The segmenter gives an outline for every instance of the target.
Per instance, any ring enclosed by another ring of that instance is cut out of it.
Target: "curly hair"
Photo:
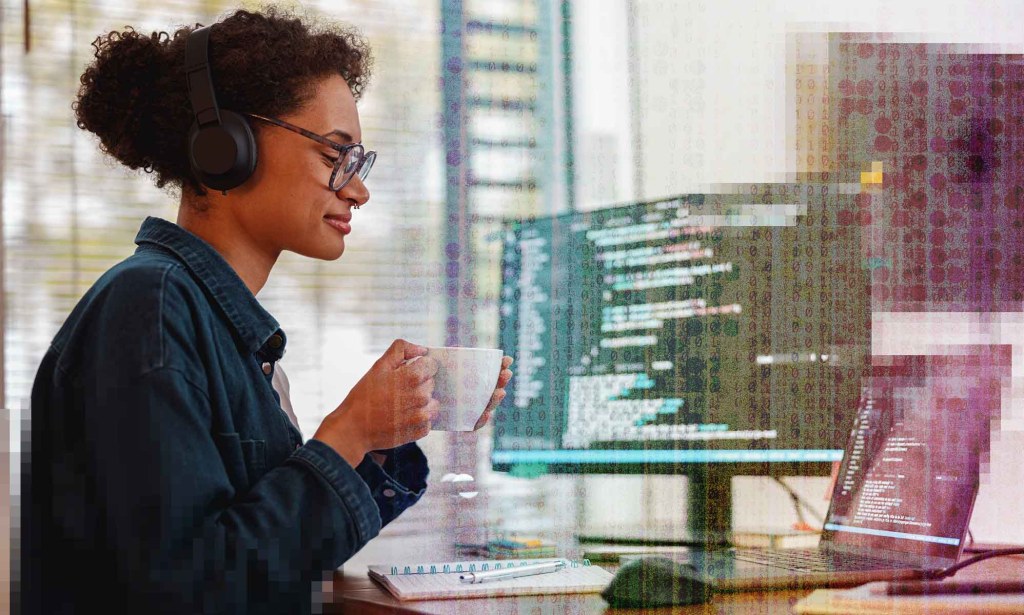
[[[102,150],[129,168],[155,174],[158,188],[170,185],[205,195],[203,187],[192,174],[187,156],[187,135],[194,118],[188,96],[184,68],[186,39],[197,26],[180,28],[172,34],[157,31],[145,36],[129,26],[98,37],[94,42],[94,60],[80,77],[81,85],[73,107],[78,127],[98,135]],[[210,35],[210,68],[220,108],[269,116],[284,116],[301,108],[314,93],[316,82],[335,73],[344,78],[358,101],[370,77],[371,59],[368,45],[354,29],[335,25],[319,26],[315,30],[295,16],[273,7],[257,12],[239,10],[214,25]]]

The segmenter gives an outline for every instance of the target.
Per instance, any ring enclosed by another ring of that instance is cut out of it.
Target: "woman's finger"
[[[497,407],[506,395],[506,391],[502,388],[496,388],[490,400],[486,409],[486,412],[491,412],[497,408]]]
[[[474,431],[478,430],[489,422],[493,414],[493,409],[488,408],[480,418],[474,427]]]
[[[497,388],[504,388],[512,378],[513,374],[511,371],[506,369],[500,372],[499,377],[497,384]]]

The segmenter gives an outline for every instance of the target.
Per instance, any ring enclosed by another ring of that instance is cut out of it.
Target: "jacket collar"
[[[226,316],[244,350],[253,353],[262,348],[276,332],[281,336],[280,340],[274,339],[273,350],[283,353],[284,335],[279,329],[279,324],[260,304],[232,267],[213,247],[197,236],[177,225],[159,218],[147,217],[134,240],[139,246],[137,252],[146,250],[148,246],[158,246],[176,256],[206,290]]]

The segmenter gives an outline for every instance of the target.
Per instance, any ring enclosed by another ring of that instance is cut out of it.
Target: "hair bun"
[[[170,70],[167,54],[170,38],[166,32],[155,32],[148,36],[140,34],[129,26],[123,31],[113,31],[99,37],[93,42],[95,60],[80,77],[81,84],[76,101],[73,105],[79,127],[95,134],[100,138],[102,150],[130,168],[152,170],[155,150],[160,139],[151,134],[154,128],[153,114],[156,100],[159,95],[158,83],[167,77]]]

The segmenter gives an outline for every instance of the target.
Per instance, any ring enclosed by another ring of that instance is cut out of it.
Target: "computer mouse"
[[[648,608],[679,605],[688,605],[706,603],[713,597],[713,587],[701,577],[700,573],[693,567],[685,564],[680,564],[664,557],[643,557],[622,566],[601,595],[612,607],[637,608]]]

